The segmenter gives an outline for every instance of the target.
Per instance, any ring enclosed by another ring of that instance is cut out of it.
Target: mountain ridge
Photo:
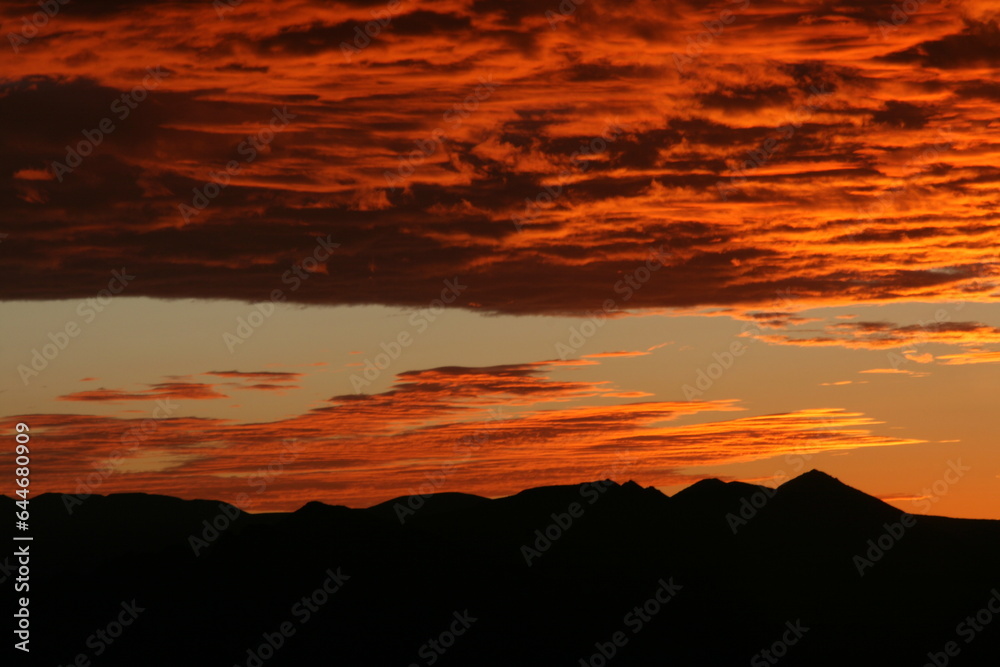
[[[835,477],[816,468],[785,481],[776,487],[771,487],[734,480],[729,481],[708,477],[700,480],[671,495],[667,495],[654,486],[643,486],[631,479],[621,483],[608,479],[583,481],[579,483],[529,487],[511,494],[491,498],[487,496],[453,491],[399,496],[364,507],[352,507],[315,500],[308,501],[298,508],[284,511],[253,512],[242,509],[245,514],[288,514],[297,512],[312,504],[356,510],[376,510],[391,507],[397,503],[406,503],[409,499],[418,498],[426,502],[434,500],[456,500],[473,504],[483,501],[494,501],[528,497],[550,493],[568,493],[581,487],[605,485],[609,488],[625,489],[629,492],[648,494],[652,492],[668,499],[686,498],[719,492],[723,489],[737,490],[736,497],[741,493],[761,491],[773,497],[783,488],[794,489],[808,485],[811,494],[822,488],[826,493],[831,490],[848,491],[873,499],[897,511],[893,506],[844,483]],[[143,492],[116,492],[107,494],[92,494],[86,499],[144,499],[166,502],[178,501],[188,503],[224,503],[231,506],[237,506],[224,500],[208,498],[184,498],[163,494]],[[29,499],[33,502],[50,501],[55,498],[74,497],[78,494],[56,492],[46,492]],[[0,502],[13,502],[19,499],[0,494]]]
[[[165,667],[178,664],[268,667],[326,664],[333,653],[339,666],[425,665],[418,648],[443,635],[457,618],[476,619],[436,665],[577,665],[616,645],[613,666],[664,664],[742,665],[781,637],[788,622],[811,628],[780,663],[791,666],[920,664],[954,637],[956,620],[977,612],[1000,582],[1000,521],[951,519],[908,515],[828,476],[809,473],[774,489],[740,482],[703,481],[669,498],[652,487],[602,480],[530,490],[496,499],[457,493],[405,496],[363,509],[313,502],[287,513],[239,513],[231,504],[140,494],[117,494],[85,500],[69,514],[57,493],[32,506],[32,589],[39,610],[58,609],[60,614],[31,612],[39,664],[72,664],[99,623],[111,622],[129,600],[150,611],[99,657],[102,665]],[[963,664],[977,665],[1000,654],[1000,633],[985,633],[963,649]],[[266,641],[286,621],[295,631],[276,648]],[[302,600],[314,600],[314,610],[298,619]],[[341,583],[333,594],[321,587],[334,579]],[[272,658],[261,660],[261,641]]]

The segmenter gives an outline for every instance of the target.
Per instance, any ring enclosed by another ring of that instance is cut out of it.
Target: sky
[[[33,437],[32,490],[82,494],[142,491],[233,502],[250,511],[292,510],[312,500],[361,508],[405,494],[458,491],[498,498],[529,487],[610,478],[674,492],[708,476],[773,486],[815,467],[909,512],[1000,519],[998,258],[1000,16],[994,2],[605,2],[342,2],[242,0],[134,2],[5,3],[0,10],[7,51],[0,64],[0,352],[0,422],[7,433],[25,422]]]

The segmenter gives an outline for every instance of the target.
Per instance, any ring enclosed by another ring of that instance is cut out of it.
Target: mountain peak
[[[782,486],[792,483],[798,484],[821,485],[828,485],[833,484],[845,486],[840,480],[818,469],[813,469],[798,476],[787,482]]]
[[[688,496],[696,496],[725,488],[726,483],[717,478],[703,478],[675,494],[675,497],[683,495]]]
[[[764,488],[758,486],[741,482],[727,482],[714,478],[705,478],[675,494],[672,498],[679,510],[683,512],[699,514],[708,511],[722,516],[733,508],[738,507],[741,500],[749,497]]]
[[[788,503],[800,510],[816,511],[821,508],[831,514],[849,516],[851,511],[878,514],[884,513],[898,516],[899,511],[880,500],[865,493],[820,470],[813,469],[790,480],[778,487],[778,492],[774,504],[779,505]]]
[[[781,484],[778,488],[783,495],[799,495],[813,498],[834,496],[839,497],[861,493],[838,479],[820,470],[813,469]]]

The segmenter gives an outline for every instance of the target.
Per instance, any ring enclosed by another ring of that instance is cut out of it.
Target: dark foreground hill
[[[311,503],[293,513],[248,515],[222,503],[137,494],[93,496],[67,512],[64,495],[46,494],[31,502],[30,656],[5,648],[17,661],[2,664],[259,667],[281,665],[316,666],[671,665],[723,666],[734,665],[1000,665],[1000,522],[908,515],[814,470],[775,489],[708,479],[672,497],[633,483],[602,482],[533,489],[496,501],[460,493],[401,499],[363,510]],[[0,574],[8,591],[17,576],[16,559],[8,558]]]

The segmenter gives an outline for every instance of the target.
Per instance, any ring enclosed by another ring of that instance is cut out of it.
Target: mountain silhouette
[[[279,665],[463,665],[918,665],[995,665],[1000,654],[1000,616],[987,605],[1000,609],[1000,522],[910,516],[819,471],[810,471],[775,488],[706,479],[670,497],[653,488],[607,480],[530,489],[496,500],[458,492],[398,498],[361,510],[313,501],[290,513],[248,514],[222,502],[140,494],[95,495],[78,504],[62,494],[44,494],[32,500],[32,664],[71,665],[81,654],[94,665],[197,665],[260,667]],[[7,580],[15,577],[9,561],[1,561]],[[13,500],[4,496],[0,504],[13,511]],[[128,627],[113,626],[124,613]]]
[[[870,496],[841,482],[837,479],[821,471],[811,470],[783,484],[778,488],[775,496],[776,504],[800,507],[810,512],[826,512],[838,515],[867,512],[879,515],[898,515],[899,511],[886,503]]]

